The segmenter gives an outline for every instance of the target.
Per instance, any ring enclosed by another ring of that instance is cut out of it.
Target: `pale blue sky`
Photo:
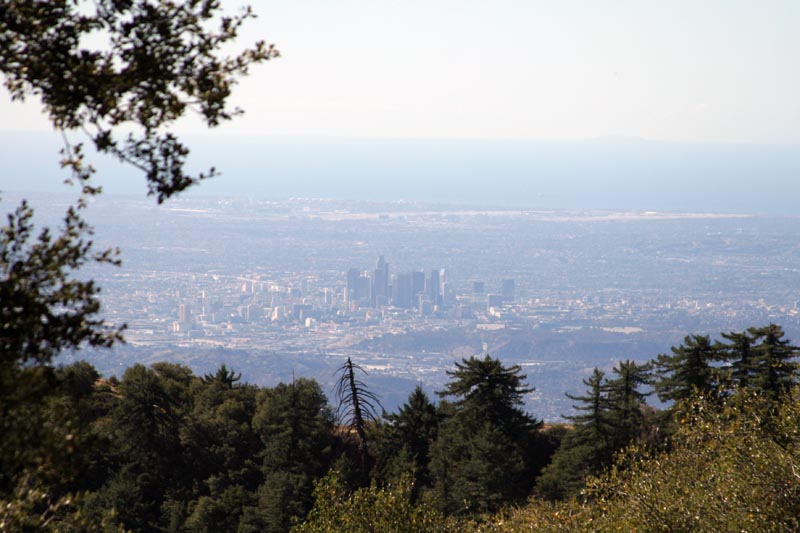
[[[260,16],[242,34],[243,43],[260,37],[277,44],[284,57],[259,68],[237,88],[236,102],[248,113],[220,130],[224,133],[271,135],[425,139],[519,139],[560,140],[615,136],[629,136],[660,140],[778,143],[800,143],[800,31],[800,3],[796,0],[725,1],[719,0],[555,0],[551,1],[359,0],[255,0],[250,2]],[[0,100],[0,131],[47,129],[36,104],[19,105]],[[191,119],[178,126],[179,132],[199,131],[199,123]]]

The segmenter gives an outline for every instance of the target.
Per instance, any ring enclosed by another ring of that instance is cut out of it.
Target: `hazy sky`
[[[237,89],[236,103],[246,109],[246,115],[221,128],[221,132],[272,135],[431,139],[580,139],[609,136],[633,136],[660,140],[800,143],[799,0],[634,0],[499,0],[487,1],[423,0],[390,1],[376,0],[253,0],[252,5],[260,16],[242,33],[242,43],[261,38],[277,44],[284,57],[259,67]],[[0,131],[39,130],[49,127],[35,104],[19,105],[0,97]],[[200,125],[192,119],[180,124],[179,131],[197,131]]]

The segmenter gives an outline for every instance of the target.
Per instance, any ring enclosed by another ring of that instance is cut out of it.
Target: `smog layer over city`
[[[572,408],[564,393],[580,391],[580,379],[596,367],[609,370],[621,359],[649,360],[681,341],[687,332],[710,333],[741,330],[753,324],[781,323],[791,338],[800,337],[800,296],[797,292],[800,219],[795,217],[641,211],[484,209],[405,202],[362,202],[316,199],[180,198],[163,207],[136,197],[106,196],[95,201],[90,211],[101,244],[116,244],[124,250],[123,267],[96,267],[86,272],[102,286],[103,311],[108,321],[127,324],[126,343],[115,348],[66,356],[65,362],[87,357],[104,375],[118,374],[136,362],[170,361],[184,363],[199,373],[211,372],[222,364],[235,368],[249,382],[267,386],[299,376],[315,377],[330,392],[337,369],[348,356],[361,363],[388,411],[402,403],[417,382],[430,392],[440,390],[455,359],[488,353],[523,367],[537,391],[528,397],[528,409],[547,420],[558,420]],[[33,196],[58,216],[71,197],[41,194]],[[17,194],[6,194],[4,202],[15,203]]]

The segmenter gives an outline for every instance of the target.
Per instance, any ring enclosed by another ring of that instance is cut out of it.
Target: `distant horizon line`
[[[204,194],[198,190],[187,190],[185,194],[180,194],[167,200],[164,204],[159,204],[145,193],[141,194],[126,192],[103,192],[89,202],[101,201],[105,198],[144,201],[153,200],[153,207],[162,207],[168,210],[181,209],[177,205],[170,206],[170,202],[219,200],[238,201],[262,201],[284,203],[295,201],[302,202],[338,202],[352,204],[380,205],[401,208],[405,205],[418,207],[445,214],[450,210],[454,212],[472,211],[479,214],[492,212],[529,214],[534,213],[555,213],[573,216],[582,215],[598,220],[616,221],[626,219],[606,215],[620,214],[629,215],[639,215],[637,220],[659,220],[681,218],[693,219],[712,218],[799,218],[800,214],[776,214],[756,212],[674,209],[588,207],[582,208],[484,204],[470,202],[430,201],[407,199],[384,200],[314,196],[294,196],[232,195]],[[76,197],[74,193],[67,191],[60,191],[0,189],[0,204],[4,203],[7,193],[22,198],[27,195],[40,196],[56,196],[64,199]]]
[[[440,205],[477,206],[501,206],[505,208],[584,210],[588,209],[800,215],[800,207],[795,200],[800,193],[800,145],[783,145],[654,141],[627,137],[609,137],[578,141],[424,140],[361,139],[350,137],[283,137],[244,135],[225,136],[206,133],[182,137],[191,151],[186,170],[192,176],[216,166],[223,174],[187,191],[186,197],[277,198],[325,198],[358,201],[390,202],[402,199]],[[58,170],[58,151],[63,141],[56,133],[0,134],[0,159],[5,160],[0,178],[0,190],[61,192],[64,173]],[[94,153],[87,144],[87,152],[98,170],[96,182],[108,193],[143,195],[146,189],[140,174],[109,156]]]
[[[187,138],[200,137],[204,138],[211,137],[287,140],[362,141],[389,142],[436,142],[454,143],[459,142],[472,143],[476,142],[497,143],[527,143],[558,144],[606,142],[614,143],[671,144],[720,146],[727,145],[761,147],[800,147],[800,140],[792,141],[787,140],[773,141],[706,139],[665,139],[623,134],[611,134],[586,137],[564,138],[523,137],[517,138],[507,137],[427,137],[336,135],[332,134],[289,134],[228,131],[210,129],[195,131],[182,131],[172,130],[178,136]],[[6,130],[0,129],[0,135],[60,135],[59,130],[29,129],[12,129]],[[74,132],[80,136],[85,137],[82,132]]]

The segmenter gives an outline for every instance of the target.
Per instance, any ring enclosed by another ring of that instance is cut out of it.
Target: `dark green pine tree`
[[[752,385],[752,381],[757,369],[757,355],[754,351],[754,346],[757,338],[752,334],[753,328],[748,331],[738,332],[721,333],[721,336],[729,342],[718,343],[717,348],[722,360],[730,363],[730,380],[732,386],[742,388],[748,387]]]
[[[565,437],[561,445],[554,455],[552,461],[543,471],[537,482],[537,493],[548,499],[563,499],[576,494],[583,487],[586,477],[598,472],[610,464],[613,456],[613,426],[610,414],[611,402],[608,395],[610,389],[606,382],[604,373],[595,367],[591,376],[583,380],[583,384],[588,388],[583,396],[567,394],[568,398],[578,403],[572,407],[581,414],[564,416],[574,423],[574,428]]]
[[[193,493],[187,502],[178,500],[172,511],[178,515],[170,520],[182,520],[184,529],[194,531],[236,531],[245,508],[254,505],[254,494],[263,481],[263,476],[259,462],[264,446],[253,426],[257,402],[257,388],[249,385],[230,387],[228,383],[214,379],[206,380],[196,378],[192,384],[193,400],[192,410],[182,431],[187,460],[191,466]]]
[[[109,460],[114,464],[114,473],[98,494],[94,504],[103,509],[116,509],[115,519],[127,529],[146,531],[158,528],[161,517],[161,506],[169,497],[172,490],[179,484],[181,473],[185,471],[184,458],[179,439],[179,407],[166,390],[164,384],[156,372],[137,363],[126,370],[117,389],[119,397],[112,408],[106,429],[110,440],[111,452]]]
[[[333,416],[324,394],[316,381],[302,378],[288,384],[281,384],[260,394],[258,408],[252,423],[264,443],[262,470],[264,481],[258,492],[258,502],[255,508],[248,510],[240,525],[239,531],[254,531],[277,532],[287,531],[295,518],[303,518],[313,504],[313,481],[323,476],[331,464],[333,440],[332,436]]]
[[[19,496],[17,491],[29,482],[48,487],[48,498],[96,488],[97,478],[102,476],[102,467],[98,467],[98,439],[94,430],[95,410],[93,406],[94,384],[100,374],[87,362],[79,362],[68,366],[56,368],[29,365],[6,375],[0,368],[0,455],[0,501],[15,501]],[[0,525],[4,513],[0,510]]]
[[[456,370],[447,372],[451,379],[439,396],[454,396],[457,400],[449,405],[454,413],[440,426],[438,438],[431,452],[431,472],[434,482],[434,488],[443,510],[447,513],[492,511],[505,504],[521,501],[528,496],[532,483],[534,466],[525,452],[533,442],[540,423],[520,408],[524,395],[535,390],[527,387],[519,365],[506,367],[498,360],[488,356],[482,359],[473,357],[456,363]]]
[[[642,432],[644,425],[644,417],[642,409],[649,394],[641,392],[640,388],[650,382],[650,364],[639,365],[629,359],[618,363],[613,369],[615,377],[607,382],[608,397],[610,406],[609,419],[612,430],[611,438],[613,451],[620,450],[635,440]]]
[[[683,342],[680,346],[671,348],[672,355],[664,354],[659,355],[654,363],[656,371],[656,378],[654,384],[655,390],[660,400],[665,401],[675,401],[688,398],[697,393],[707,394],[714,391],[718,383],[717,371],[712,367],[712,363],[720,358],[717,346],[712,345],[708,335],[690,335],[685,337]]]
[[[774,398],[787,391],[795,383],[798,370],[798,365],[795,360],[798,355],[798,347],[791,345],[789,340],[784,338],[785,333],[779,325],[771,324],[765,327],[748,329],[748,333],[760,341],[753,349],[755,356],[755,373],[753,377],[754,385]]]
[[[519,449],[504,431],[497,425],[485,420],[482,425],[474,429],[468,440],[467,457],[460,466],[457,482],[457,494],[463,495],[461,502],[468,502],[466,511],[484,513],[492,512],[510,503],[523,501],[530,489],[527,483],[523,483],[526,467]]]
[[[467,413],[458,412],[440,426],[437,440],[432,444],[430,468],[435,499],[442,511],[448,514],[479,513],[492,512],[506,504],[522,501],[528,494],[529,486],[525,463],[518,447],[513,440],[492,421],[471,419]]]
[[[609,416],[609,412],[611,408],[611,402],[608,395],[610,389],[605,380],[605,373],[595,368],[591,376],[583,380],[583,384],[587,387],[586,395],[581,396],[566,394],[568,398],[579,403],[572,405],[574,409],[582,414],[564,416],[575,424],[575,435],[580,444],[591,444],[593,448],[601,452],[609,447],[609,439],[612,428]],[[605,459],[603,453],[598,459]]]
[[[223,363],[214,374],[207,374],[202,378],[206,382],[216,381],[224,385],[229,388],[233,388],[241,379],[241,373],[237,374],[232,370],[229,370],[224,363]]]
[[[457,410],[469,412],[476,418],[495,421],[510,433],[538,427],[540,423],[519,408],[525,395],[535,391],[535,388],[529,388],[524,384],[526,376],[521,374],[521,368],[518,364],[506,368],[499,360],[487,355],[482,359],[472,357],[455,363],[456,370],[446,372],[451,379],[446,385],[444,390],[438,393],[441,397],[452,396],[458,398],[454,403]]]
[[[431,443],[436,440],[440,419],[436,407],[430,400],[420,385],[417,385],[405,404],[395,413],[384,415],[387,422],[383,428],[383,433],[379,448],[379,465],[384,479],[388,479],[402,470],[414,469],[414,495],[422,487],[431,485],[429,469]]]

